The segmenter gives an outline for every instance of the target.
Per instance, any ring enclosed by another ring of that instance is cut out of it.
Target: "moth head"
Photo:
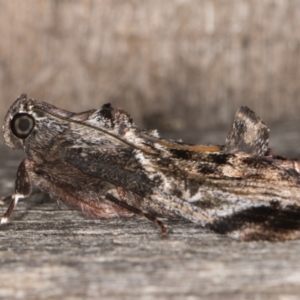
[[[14,102],[7,113],[5,118],[5,122],[3,127],[4,141],[10,148],[15,149],[19,149],[23,148],[24,142],[31,134],[35,126],[35,122],[34,118],[31,113],[31,108],[34,102],[33,100],[28,100],[26,95],[23,94]]]
[[[32,99],[28,99],[24,93],[13,103],[6,114],[5,121],[3,128],[4,140],[9,147],[13,149],[24,149],[27,154],[34,155],[38,151],[42,149],[49,149],[50,146],[60,133],[61,134],[69,125],[69,120],[74,114],[70,112],[62,110],[50,104],[43,102],[39,102]]]

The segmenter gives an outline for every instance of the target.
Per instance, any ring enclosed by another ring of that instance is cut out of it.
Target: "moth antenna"
[[[162,236],[166,236],[167,232],[167,230],[163,222],[158,219],[154,216],[150,214],[146,213],[145,213],[141,210],[130,205],[118,199],[112,195],[108,193],[107,192],[106,197],[107,199],[124,208],[142,217],[144,217],[153,222],[158,226],[160,227]]]

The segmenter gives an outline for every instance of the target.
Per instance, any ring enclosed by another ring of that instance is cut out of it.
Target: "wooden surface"
[[[162,239],[157,228],[146,220],[140,218],[100,220],[86,218],[76,211],[65,209],[43,194],[37,194],[24,201],[20,202],[10,223],[0,226],[0,299],[190,299],[299,299],[300,291],[300,241],[291,241],[283,243],[257,242],[241,242],[216,234],[183,220],[165,222],[170,230],[168,237]],[[1,162],[0,173],[0,195],[6,195],[12,192],[16,170],[22,156],[20,152],[12,151],[0,143]],[[3,214],[6,207],[0,206]]]

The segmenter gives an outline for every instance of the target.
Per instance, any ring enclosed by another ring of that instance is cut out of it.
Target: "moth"
[[[300,226],[300,161],[277,156],[268,148],[269,132],[267,125],[248,108],[244,106],[237,111],[233,124],[223,145],[217,146],[192,145],[178,141],[162,139],[155,130],[150,131],[138,129],[128,113],[109,104],[103,105],[101,109],[75,113],[57,108],[47,103],[29,99],[23,94],[10,107],[5,118],[3,129],[5,143],[12,149],[23,149],[28,157],[21,162],[17,172],[14,194],[10,196],[11,202],[8,209],[2,218],[0,223],[6,223],[11,215],[19,199],[29,197],[34,185],[54,198],[91,216],[102,218],[109,218],[118,216],[127,217],[137,214],[155,222],[161,229],[162,236],[168,231],[160,218],[176,218],[181,217],[220,233],[242,240],[283,240],[299,238]]]

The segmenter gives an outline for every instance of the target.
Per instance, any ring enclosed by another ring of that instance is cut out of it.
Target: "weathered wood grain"
[[[283,243],[257,242],[239,242],[224,236],[218,235],[188,222],[181,220],[166,222],[168,228],[172,230],[166,238],[161,238],[156,227],[146,220],[140,218],[100,220],[86,218],[76,211],[64,209],[43,194],[36,194],[18,205],[10,223],[0,227],[0,298],[5,299],[131,299],[296,299],[300,293],[300,264],[299,257],[300,241],[291,241]],[[8,195],[13,189],[14,178],[18,163],[21,161],[21,153],[11,151],[1,143],[0,148],[1,153],[0,184],[1,194]],[[0,206],[1,212],[5,212],[5,207]]]

